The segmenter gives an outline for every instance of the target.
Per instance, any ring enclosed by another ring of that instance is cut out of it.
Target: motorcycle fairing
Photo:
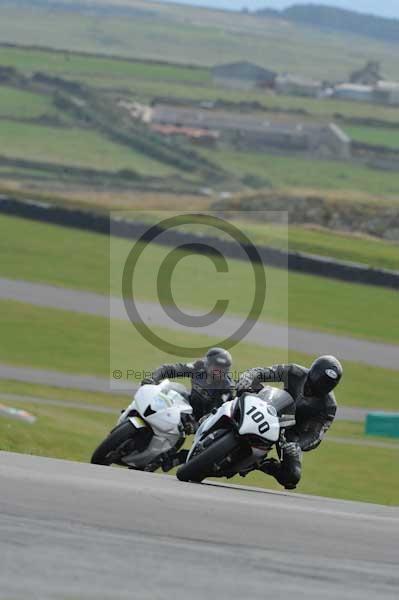
[[[167,438],[163,435],[159,435],[155,434],[152,438],[147,448],[140,452],[135,451],[128,455],[122,458],[122,462],[129,466],[137,468],[145,467],[156,457],[174,448],[180,438],[180,433],[169,434]]]
[[[264,440],[270,442],[277,442],[280,435],[280,421],[276,411],[272,405],[270,405],[257,396],[248,394],[242,399],[242,407],[241,424],[239,430],[239,435],[255,435],[260,437]]]
[[[166,433],[170,434],[179,433],[179,427],[182,413],[192,414],[192,408],[184,398],[180,392],[173,388],[168,379],[157,385],[147,385],[140,387],[135,396],[134,405],[137,411],[146,422],[150,425],[154,432]]]
[[[215,428],[219,421],[225,417],[231,420],[233,426],[232,416],[236,400],[231,400],[223,403],[215,413],[212,413],[202,421],[195,435],[194,442],[190,450],[187,460],[189,460],[197,445],[206,434],[210,431]]]

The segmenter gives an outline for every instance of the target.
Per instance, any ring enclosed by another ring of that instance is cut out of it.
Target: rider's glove
[[[184,432],[187,435],[193,435],[196,431],[196,422],[194,418],[191,414],[183,413],[181,415],[181,421]]]
[[[253,383],[253,379],[249,374],[245,374],[243,375],[242,375],[237,383],[236,388],[237,395],[239,395],[246,391],[250,389]]]
[[[147,377],[143,379],[141,383],[142,386],[147,385],[152,385],[156,384],[156,381],[151,377]]]

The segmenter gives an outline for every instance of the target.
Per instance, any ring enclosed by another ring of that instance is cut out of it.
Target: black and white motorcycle
[[[239,473],[246,473],[260,466],[274,446],[283,441],[285,429],[295,425],[294,408],[294,400],[288,392],[277,388],[266,387],[258,394],[247,393],[231,401],[225,403],[215,412],[207,417],[201,424],[196,433],[192,447],[185,463],[177,471],[177,478],[182,481],[200,482],[207,477],[232,477]]]
[[[157,385],[144,385],[138,389],[131,404],[121,413],[116,426],[94,452],[91,460],[92,464],[107,465],[115,464],[145,471],[154,471],[161,466],[168,453],[174,454],[183,444],[185,439],[184,425],[187,421],[187,416],[192,415],[192,408],[187,399],[188,393],[183,385],[165,379]]]

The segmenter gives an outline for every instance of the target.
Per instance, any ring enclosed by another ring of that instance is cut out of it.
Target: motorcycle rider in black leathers
[[[335,418],[337,406],[333,390],[341,380],[343,372],[340,362],[334,356],[321,356],[315,360],[309,369],[296,364],[276,365],[271,367],[250,369],[242,374],[237,385],[237,393],[242,393],[246,391],[259,392],[261,397],[262,383],[284,382],[284,390],[289,392],[293,398],[296,423],[295,427],[287,429],[285,433],[285,440],[280,445],[279,449],[280,461],[273,459],[268,459],[259,467],[262,471],[275,477],[277,481],[287,489],[294,489],[301,479],[302,461],[302,452],[310,451],[318,447]]]
[[[190,415],[182,415],[184,428],[187,434],[195,432],[198,421],[214,409],[235,396],[235,383],[229,374],[232,363],[232,358],[229,352],[221,348],[214,347],[210,349],[204,358],[188,363],[164,364],[153,372],[150,377],[144,379],[141,384],[158,384],[162,379],[187,378],[191,379],[191,392],[187,397],[192,407],[194,420]],[[185,461],[188,453],[185,449],[176,454],[166,456],[162,467],[165,471]]]

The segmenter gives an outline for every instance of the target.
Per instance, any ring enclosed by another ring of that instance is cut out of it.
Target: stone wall
[[[290,224],[311,224],[320,226],[336,231],[367,234],[393,241],[399,241],[399,196],[397,203],[371,202],[359,200],[350,201],[344,198],[338,198],[332,199],[310,194],[306,195],[285,194],[269,190],[229,200],[219,200],[212,205],[212,209],[219,210],[268,211],[288,211]]]

